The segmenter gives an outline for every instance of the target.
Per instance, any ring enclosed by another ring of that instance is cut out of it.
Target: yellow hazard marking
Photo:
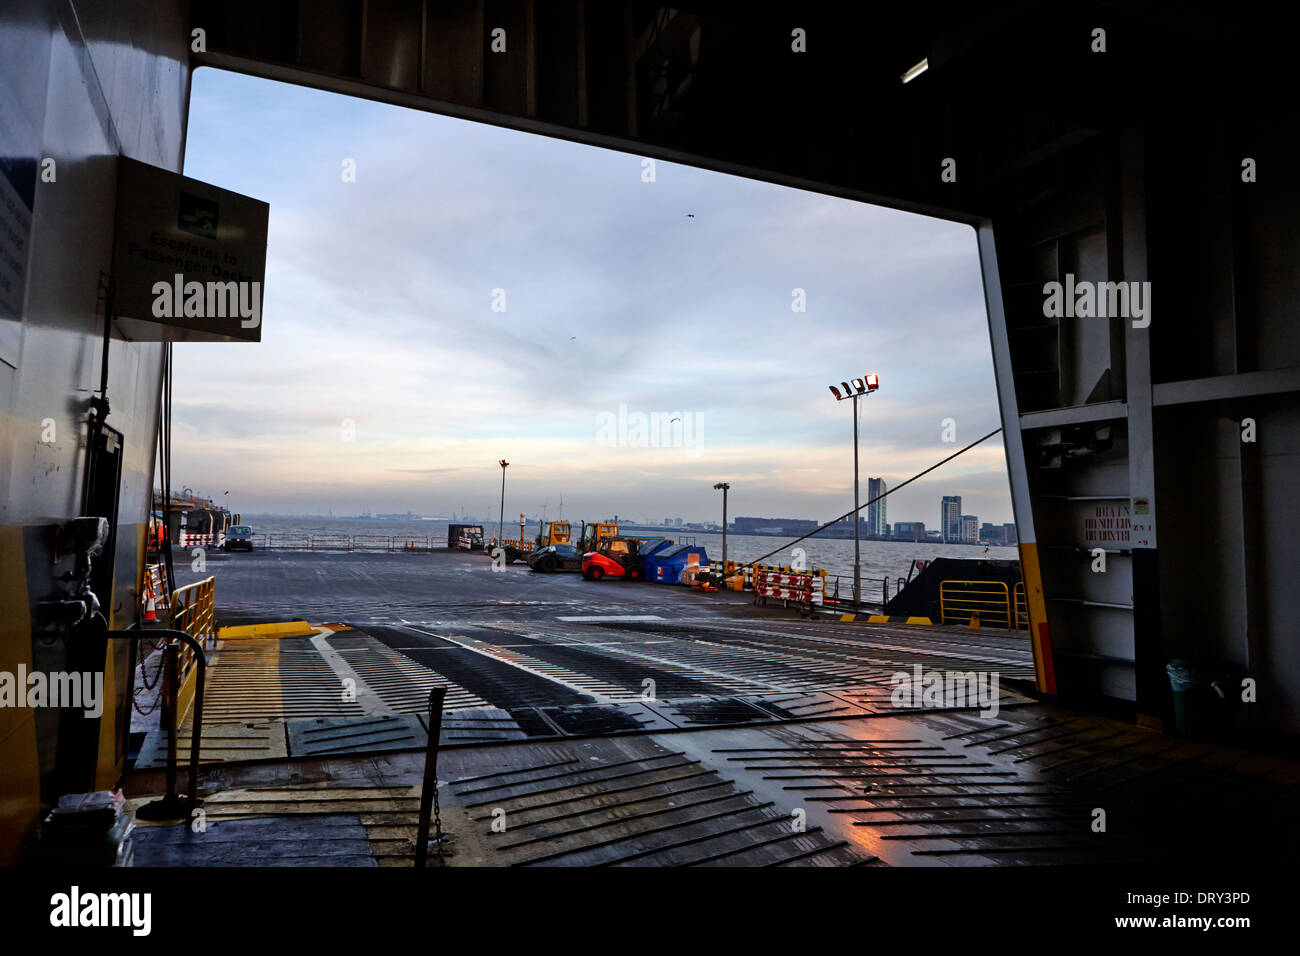
[[[291,621],[240,626],[226,627],[218,629],[218,640],[232,640],[258,638],[272,638],[310,636],[318,632],[305,621]]]

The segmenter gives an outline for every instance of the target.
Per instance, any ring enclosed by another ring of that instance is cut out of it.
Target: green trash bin
[[[1175,728],[1178,734],[1191,737],[1225,736],[1232,728],[1241,702],[1236,690],[1244,673],[1237,666],[1224,661],[1211,670],[1198,668],[1185,659],[1177,658],[1168,662],[1166,669],[1172,692]]]
[[[1177,658],[1167,662],[1166,670],[1171,685],[1176,733],[1187,736],[1190,732],[1189,707],[1189,695],[1198,685],[1196,670],[1185,659]]]

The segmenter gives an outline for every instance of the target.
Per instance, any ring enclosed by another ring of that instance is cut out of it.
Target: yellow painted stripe
[[[218,639],[223,640],[309,636],[314,634],[318,631],[305,621],[290,621],[240,626],[224,627],[218,630]]]
[[[856,618],[856,613],[845,613],[840,616],[839,620],[842,622],[853,622]]]
[[[1026,598],[1037,689],[1042,693],[1056,694],[1055,676],[1047,625],[1046,608],[1036,542],[1023,542],[1019,543],[1020,560]]]

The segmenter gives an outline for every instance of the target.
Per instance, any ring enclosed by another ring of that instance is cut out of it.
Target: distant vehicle
[[[448,530],[448,546],[459,550],[474,551],[484,549],[484,534],[482,525],[450,524]]]
[[[584,552],[582,560],[582,573],[587,580],[598,581],[606,576],[621,577],[631,580],[642,580],[645,575],[645,558],[672,543],[664,538],[640,538],[624,536],[614,536],[598,540],[594,550]]]
[[[619,525],[612,522],[587,522],[583,521],[580,539],[577,544],[582,552],[594,550],[599,541],[605,538],[619,536]]]
[[[583,568],[583,554],[576,546],[565,544],[556,544],[540,548],[529,555],[527,561],[531,569],[536,572],[579,571]]]
[[[253,551],[252,528],[248,525],[234,525],[226,530],[224,547],[226,551],[240,550]]]
[[[554,545],[571,545],[571,526],[569,522],[556,521],[550,523],[549,530],[541,529],[536,539],[538,549]]]

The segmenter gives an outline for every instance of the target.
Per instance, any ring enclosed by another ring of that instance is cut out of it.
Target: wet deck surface
[[[206,831],[179,826],[142,829],[137,864],[411,865],[426,728],[421,714],[431,685],[447,687],[439,793],[452,865],[861,865],[874,866],[1129,863],[1256,854],[1297,843],[1300,763],[1158,735],[1124,723],[1038,704],[1003,685],[996,716],[965,708],[900,709],[889,699],[892,673],[921,669],[999,674],[1004,682],[1033,675],[1024,638],[993,630],[925,629],[783,619],[755,613],[739,595],[705,596],[683,589],[532,574],[520,566],[495,574],[482,557],[462,555],[253,555],[210,558],[223,624],[296,618],[340,623],[313,638],[224,644],[213,660],[210,709],[203,730]],[[137,795],[161,789],[157,746],[129,783]],[[361,691],[353,701],[338,694],[345,676]]]
[[[1117,722],[1028,704],[985,720],[966,712],[928,713],[627,736],[531,741],[445,750],[439,760],[441,815],[453,866],[734,865],[989,866],[1092,863],[1115,864],[1262,858],[1297,846],[1297,763],[1231,749],[1177,740]],[[423,757],[409,752],[209,767],[204,776],[206,832],[179,825],[145,830],[135,856],[138,864],[411,865]],[[336,828],[306,837],[315,816]],[[245,831],[230,824],[258,819],[271,821]]]
[[[345,623],[355,632],[328,639],[342,656],[355,655],[359,675],[387,700],[383,685],[403,686],[403,657],[438,674],[463,697],[447,706],[563,706],[640,700],[730,696],[859,687],[919,665],[925,669],[997,671],[1003,681],[1033,680],[1032,663],[1026,636],[992,629],[910,628],[792,619],[761,614],[743,594],[705,595],[691,589],[632,582],[586,582],[577,574],[538,575],[517,564],[497,574],[483,556],[463,554],[362,554],[254,552],[210,557],[207,571],[215,576],[219,615],[226,624],[294,618]],[[310,640],[281,641],[286,662],[296,653],[297,676],[317,667]],[[414,697],[413,711],[419,711],[428,689]],[[386,701],[399,712],[407,702]],[[396,653],[376,651],[375,641]]]

